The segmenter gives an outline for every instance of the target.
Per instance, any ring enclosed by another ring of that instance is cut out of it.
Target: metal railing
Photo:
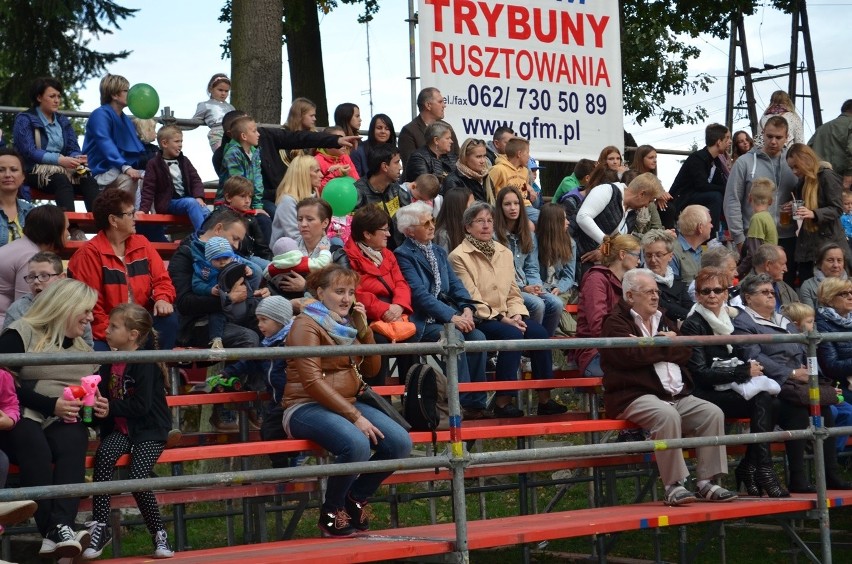
[[[404,459],[289,468],[239,471],[53,486],[42,486],[0,490],[0,501],[70,497],[233,484],[258,481],[281,480],[386,471],[448,468],[452,476],[451,488],[456,530],[455,557],[460,563],[468,560],[467,526],[464,475],[465,467],[503,462],[523,462],[575,458],[593,455],[632,454],[693,447],[749,444],[804,439],[813,440],[817,497],[816,510],[820,526],[822,562],[830,564],[832,555],[822,442],[831,437],[852,433],[852,427],[825,429],[820,413],[817,373],[816,348],[820,341],[852,341],[852,333],[707,336],[631,338],[544,339],[537,340],[464,342],[458,339],[449,323],[440,342],[322,347],[289,347],[244,349],[76,353],[33,353],[0,355],[0,364],[7,366],[67,364],[214,361],[265,359],[284,359],[307,356],[324,357],[357,354],[409,355],[442,355],[446,362],[450,418],[450,447],[446,454]],[[594,348],[635,348],[667,346],[700,346],[749,343],[798,343],[806,345],[811,389],[810,427],[802,430],[624,443],[569,446],[477,453],[467,452],[462,441],[457,365],[457,356],[466,352]]]

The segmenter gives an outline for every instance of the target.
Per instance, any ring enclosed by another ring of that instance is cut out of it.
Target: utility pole
[[[736,13],[731,21],[731,35],[729,51],[729,58],[726,111],[726,126],[732,130],[734,111],[746,109],[753,137],[757,132],[758,122],[754,88],[755,83],[784,77],[788,78],[788,93],[794,102],[797,96],[811,98],[814,128],[820,126],[822,121],[814,59],[805,0],[797,0],[792,11],[792,26],[790,50],[790,62],[778,65],[763,64],[763,68],[753,67],[750,64],[745,32],[744,18],[741,12]],[[734,104],[736,80],[741,76],[744,80],[745,106]],[[809,94],[797,94],[797,86],[798,76],[803,73],[807,73]],[[806,61],[800,66],[798,56],[799,33],[803,36]],[[775,71],[787,67],[787,73],[775,73],[764,76],[757,76],[768,72]],[[737,70],[736,66],[738,49],[741,57],[742,70]]]

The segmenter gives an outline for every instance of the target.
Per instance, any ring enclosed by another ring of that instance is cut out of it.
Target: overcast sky
[[[112,35],[91,42],[94,48],[104,51],[132,50],[131,56],[108,69],[113,73],[123,75],[133,84],[146,81],[158,91],[162,106],[169,106],[177,117],[190,118],[198,102],[207,99],[206,84],[214,72],[230,73],[230,60],[221,60],[221,44],[227,27],[217,21],[221,3],[216,0],[184,0],[173,2],[153,1],[143,2],[134,1],[121,4],[141,10]],[[370,86],[372,90],[373,112],[390,114],[397,130],[411,119],[407,4],[404,0],[384,1],[369,30],[372,65],[372,86],[368,78],[367,51],[367,27],[357,23],[358,7],[342,5],[326,16],[320,15],[329,113],[341,102],[353,102],[359,105],[365,129],[370,119]],[[848,44],[848,26],[836,22],[852,22],[852,0],[811,0],[808,5],[824,121],[837,117],[841,103],[852,96],[849,79],[852,66],[842,46]],[[791,17],[765,7],[745,21],[752,66],[787,63],[789,59]],[[701,104],[710,112],[708,121],[724,122],[728,42],[700,38],[694,41],[702,50],[702,56],[690,66],[697,72],[705,72],[717,78],[710,91],[674,102],[689,107]],[[629,115],[624,117],[624,127],[633,134],[639,144],[647,143],[659,148],[688,149],[694,141],[703,147],[703,125],[667,129],[653,119],[639,126]],[[204,128],[185,133],[184,151],[206,181],[215,178]],[[765,108],[771,91],[788,88],[786,76],[757,84],[757,106],[759,115]],[[81,91],[82,109],[90,111],[99,105],[98,79],[91,79]],[[660,175],[667,188],[680,165],[672,158],[660,160]],[[290,87],[285,48],[282,113],[288,112]],[[806,139],[814,130],[809,101],[803,114]],[[745,116],[740,114],[734,129],[747,128]],[[736,95],[739,99],[742,84],[739,80]],[[802,111],[802,99],[796,105]]]

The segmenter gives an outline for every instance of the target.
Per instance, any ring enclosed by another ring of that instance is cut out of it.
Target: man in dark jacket
[[[730,130],[722,125],[714,123],[707,126],[705,130],[705,147],[686,158],[671,187],[670,192],[679,212],[692,203],[703,205],[710,211],[713,227],[711,238],[717,233],[722,210],[722,206],[729,172],[720,155],[726,154],[731,144]]]
[[[407,163],[410,155],[417,149],[426,145],[425,131],[428,126],[437,121],[443,121],[447,105],[440,91],[433,87],[426,87],[420,91],[416,101],[419,113],[414,119],[403,127],[399,134],[398,145],[403,165]],[[451,153],[458,154],[459,142],[451,127],[451,135],[453,142]]]
[[[367,205],[374,205],[384,210],[392,220],[389,226],[391,236],[388,241],[388,249],[393,250],[403,242],[405,237],[398,229],[394,218],[399,209],[411,203],[411,195],[398,184],[401,171],[401,163],[398,149],[389,144],[382,144],[377,146],[371,151],[368,161],[368,174],[356,182],[355,186],[358,192],[358,199],[355,209],[359,209]]]
[[[241,216],[230,210],[225,209],[214,212],[208,219],[202,232],[185,238],[169,263],[168,271],[176,291],[175,308],[179,315],[178,345],[187,346],[206,347],[208,334],[205,327],[208,314],[222,312],[222,305],[219,296],[201,296],[193,293],[192,284],[194,253],[203,252],[206,241],[215,236],[225,237],[236,249],[246,234],[246,225]],[[254,328],[244,327],[231,323],[226,323],[222,339],[225,348],[243,348],[259,346],[259,337]],[[246,300],[248,296],[245,284],[239,283],[230,290],[229,296],[232,303],[239,303]],[[254,294],[258,297],[265,297],[269,295],[269,289],[261,289]]]
[[[654,441],[686,437],[724,436],[724,417],[720,407],[692,396],[693,382],[686,367],[692,352],[690,347],[665,346],[601,349],[601,364],[603,369],[604,401],[609,416],[630,421],[649,431]],[[604,321],[600,337],[673,337],[677,334],[668,327],[673,327],[659,308],[659,291],[652,272],[646,269],[634,269],[626,273],[622,281],[623,298]],[[728,472],[725,446],[708,446],[697,448],[697,492],[693,493],[682,486],[689,473],[681,449],[665,449],[656,452],[657,465],[666,490],[664,501],[667,505],[682,505],[696,500],[722,502],[733,500],[737,495],[713,483],[714,479]]]

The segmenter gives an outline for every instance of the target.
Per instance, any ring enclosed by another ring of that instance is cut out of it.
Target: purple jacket
[[[174,183],[170,172],[161,152],[158,152],[156,156],[151,159],[146,166],[141,195],[140,211],[147,213],[153,208],[156,213],[166,213],[173,198],[174,190]],[[195,168],[182,152],[177,158],[185,189],[185,197],[204,198],[204,189],[203,184]]]

